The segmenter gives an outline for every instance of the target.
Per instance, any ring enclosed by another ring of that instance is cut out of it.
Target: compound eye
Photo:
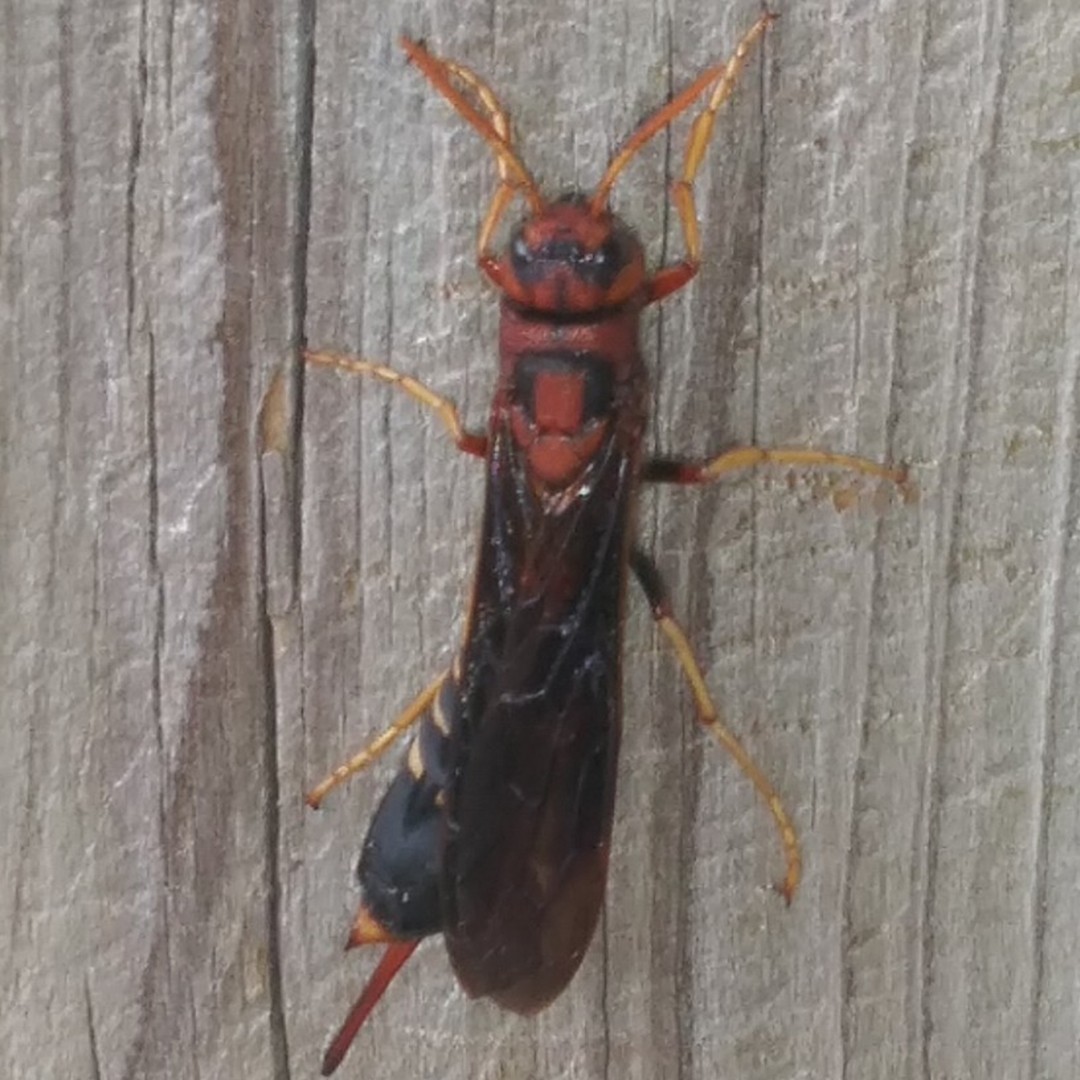
[[[624,256],[622,246],[618,238],[613,235],[608,237],[597,251],[593,254],[593,265],[599,270],[617,271],[624,261]]]
[[[510,251],[511,263],[517,269],[528,267],[532,261],[532,252],[522,232],[518,232],[511,241]]]
[[[598,288],[606,290],[610,288],[626,264],[626,251],[619,237],[609,236],[599,247],[592,251],[578,251],[575,263],[582,278]]]
[[[607,258],[607,253],[603,247],[593,251],[584,251],[577,249],[575,253],[575,261],[596,270],[602,270],[606,264]]]

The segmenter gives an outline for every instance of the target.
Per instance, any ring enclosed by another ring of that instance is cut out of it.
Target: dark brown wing
[[[578,967],[595,928],[605,886],[620,731],[620,641],[636,463],[619,452],[614,434],[593,458],[588,480],[571,503],[558,512],[543,509],[532,492],[511,437],[496,430],[489,465],[489,485],[470,631],[461,660],[459,724],[451,761],[442,885],[445,937],[454,968],[467,991],[519,1012],[534,1012],[559,994]]]

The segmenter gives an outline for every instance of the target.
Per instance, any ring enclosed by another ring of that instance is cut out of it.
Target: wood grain
[[[301,792],[390,717],[452,655],[467,593],[482,476],[403,395],[296,366],[299,337],[397,364],[457,400],[481,424],[492,380],[497,304],[474,267],[473,246],[493,171],[477,140],[404,64],[394,41],[403,29],[487,75],[512,109],[524,157],[549,191],[593,184],[619,138],[669,93],[728,50],[760,10],[754,3],[428,0],[408,5],[205,3],[76,5],[67,0],[25,0],[0,6],[0,333],[0,866],[0,1076],[87,1078],[309,1077],[372,962],[340,951],[356,895],[351,873],[366,823],[393,761],[308,813]],[[706,264],[696,283],[648,319],[644,340],[657,382],[651,440],[657,450],[698,454],[736,442],[819,445],[913,463],[922,496],[913,506],[863,484],[853,505],[822,476],[758,473],[707,491],[646,492],[640,520],[727,716],[784,795],[802,833],[807,878],[790,911],[766,889],[782,865],[770,821],[732,765],[692,727],[690,698],[640,602],[630,618],[626,723],[610,893],[601,934],[569,993],[534,1021],[465,1001],[436,942],[420,950],[363,1032],[342,1075],[399,1078],[1061,1078],[1080,1076],[1080,933],[1075,915],[1080,873],[1080,441],[1080,12],[1072,0],[933,0],[844,4],[790,0],[724,114],[697,188]],[[638,226],[655,261],[680,245],[663,191],[686,134],[652,147],[617,190],[617,209]]]

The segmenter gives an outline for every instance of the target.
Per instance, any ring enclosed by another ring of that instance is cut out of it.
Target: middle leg
[[[671,483],[686,485],[710,483],[730,473],[764,464],[800,467],[834,468],[887,480],[895,484],[906,501],[912,501],[917,491],[906,466],[891,466],[858,456],[804,448],[743,446],[733,448],[710,458],[699,460],[688,460],[672,458],[653,458],[646,462],[643,471],[643,479],[648,482]]]

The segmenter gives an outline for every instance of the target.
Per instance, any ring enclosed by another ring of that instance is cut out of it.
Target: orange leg
[[[648,281],[648,302],[658,301],[678,290],[694,277],[700,265],[700,239],[693,190],[693,184],[712,135],[717,111],[731,94],[752,49],[776,15],[764,13],[743,37],[727,64],[722,67],[711,95],[703,110],[694,120],[686,149],[682,173],[670,190],[684,235],[686,254],[682,261],[662,268]]]
[[[690,685],[694,697],[698,721],[720,744],[736,762],[761,796],[773,817],[779,832],[787,864],[786,876],[775,887],[789,905],[800,883],[802,863],[798,839],[793,825],[775,789],[735,736],[725,725],[705,683],[703,675],[684,632],[674,617],[666,588],[654,562],[647,554],[635,548],[631,556],[631,564],[651,606],[654,618],[674,649],[677,660]]]
[[[333,368],[355,374],[370,376],[400,388],[413,398],[436,412],[459,449],[468,454],[483,458],[487,451],[487,437],[482,433],[467,431],[462,425],[456,406],[448,399],[436,393],[413,377],[401,373],[387,366],[333,352],[305,350],[302,357],[306,363]]]
[[[445,671],[424,689],[391,724],[387,729],[346,762],[336,769],[306,795],[306,803],[316,810],[328,794],[339,785],[380,758],[400,736],[416,723],[432,705],[446,677]]]
[[[917,492],[905,466],[893,467],[857,456],[803,448],[769,448],[746,446],[731,449],[713,457],[699,461],[659,458],[648,461],[642,471],[645,481],[684,484],[700,484],[714,481],[730,473],[764,464],[798,467],[820,467],[841,469],[890,481],[896,485],[907,502],[911,501]]]

